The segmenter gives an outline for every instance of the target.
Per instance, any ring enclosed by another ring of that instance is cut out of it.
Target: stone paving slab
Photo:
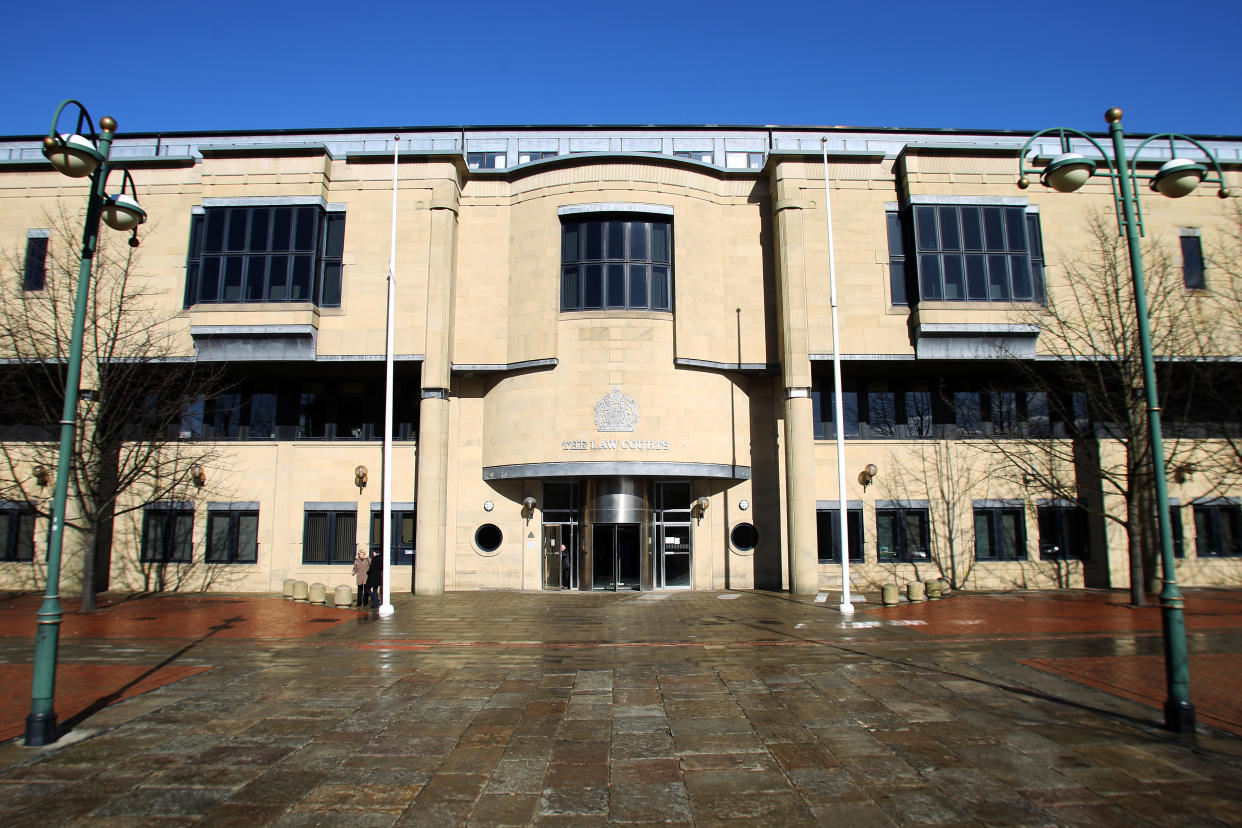
[[[1122,691],[1150,678],[1149,662],[1160,654],[1158,610],[1126,608],[1111,592],[970,596],[887,609],[868,606],[846,621],[833,608],[772,593],[583,594],[461,593],[432,598],[397,597],[392,619],[259,597],[137,599],[83,621],[62,643],[62,693],[71,690],[76,667],[122,666],[151,673],[150,691],[96,709],[56,745],[32,750],[13,740],[0,746],[0,825],[824,825],[1232,825],[1242,811],[1242,739],[1216,728],[1237,720],[1240,696],[1226,692],[1242,648],[1242,592],[1191,594],[1187,612],[1192,658],[1192,698],[1203,697],[1203,728],[1190,739],[1163,732],[1150,698]],[[30,640],[0,633],[0,669],[19,669],[30,662]],[[166,621],[145,629],[139,618]],[[24,703],[27,689],[8,693]]]

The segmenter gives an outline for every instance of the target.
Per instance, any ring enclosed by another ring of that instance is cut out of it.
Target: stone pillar
[[[787,546],[789,556],[790,590],[795,594],[815,594],[819,587],[819,578],[815,502],[814,440],[812,403],[809,394],[812,381],[810,369],[807,312],[803,195],[799,177],[787,178],[786,168],[796,166],[801,173],[802,164],[784,161],[775,168],[772,180],[772,199],[775,223],[777,278],[783,382],[784,448],[785,453]]]
[[[459,194],[458,181],[436,181],[431,199],[428,268],[425,316],[426,328],[418,442],[415,591],[419,595],[438,595],[444,592],[446,558],[451,553],[447,496],[449,451],[449,423],[454,291]]]

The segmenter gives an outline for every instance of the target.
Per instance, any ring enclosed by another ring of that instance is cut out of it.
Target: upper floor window
[[[43,290],[46,280],[46,264],[50,233],[46,230],[30,230],[28,234],[25,253],[22,288],[26,291],[36,291]]]
[[[710,164],[714,162],[714,152],[711,150],[691,150],[687,151],[674,151],[673,155],[676,157]]]
[[[211,207],[192,218],[185,299],[185,307],[200,303],[310,302],[323,307],[340,307],[342,291],[342,265],[345,213],[330,213],[315,205],[297,206]]]
[[[557,151],[553,150],[551,151],[519,151],[518,156],[518,163],[527,163],[557,156]]]
[[[471,169],[498,169],[506,167],[506,152],[502,151],[495,152],[471,152],[467,153],[467,166]]]
[[[565,311],[600,309],[644,309],[668,311],[672,309],[672,250],[670,221],[655,218],[603,217],[598,216],[584,220],[564,220],[562,233],[561,309]]]
[[[917,204],[897,216],[902,225],[889,218],[890,278],[892,303],[897,305],[923,301],[1024,302],[1044,300],[1044,263],[1038,214],[1019,206],[963,204]],[[901,238],[896,238],[898,229],[903,231]]]
[[[1204,261],[1200,236],[1198,230],[1193,228],[1185,228],[1180,231],[1180,242],[1184,288],[1201,290],[1206,287]]]
[[[764,152],[726,152],[726,168],[731,169],[761,169],[763,165]]]

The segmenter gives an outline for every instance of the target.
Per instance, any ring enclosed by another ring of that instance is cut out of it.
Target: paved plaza
[[[56,710],[68,731],[58,744],[37,750],[20,744],[28,700],[36,596],[0,597],[0,810],[0,825],[361,825],[907,825],[1242,825],[1242,590],[1190,590],[1186,606],[1193,693],[1201,727],[1194,737],[1178,737],[1159,728],[1164,692],[1159,610],[1128,608],[1123,593],[1062,591],[972,595],[886,609],[868,603],[849,621],[828,603],[763,592],[625,593],[454,593],[435,598],[396,596],[393,618],[256,596],[114,596],[93,616],[68,613],[62,628]]]

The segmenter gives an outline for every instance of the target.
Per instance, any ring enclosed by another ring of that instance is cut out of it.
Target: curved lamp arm
[[[1230,190],[1225,184],[1223,172],[1215,155],[1207,147],[1197,140],[1184,134],[1168,133],[1163,133],[1148,137],[1139,144],[1130,157],[1136,162],[1140,159],[1142,151],[1153,141],[1167,140],[1169,144],[1170,158],[1177,159],[1176,142],[1181,141],[1193,145],[1205,156],[1211,168],[1215,173],[1215,177],[1205,174],[1199,183],[1216,184],[1219,188],[1217,194],[1219,198],[1225,199],[1230,197]],[[1146,180],[1155,181],[1161,173],[1151,174],[1141,174],[1133,171],[1134,164],[1131,164],[1132,178],[1140,178]]]
[[[1026,166],[1026,161],[1031,147],[1038,139],[1047,135],[1054,134],[1058,137],[1063,155],[1071,152],[1071,138],[1078,138],[1090,144],[1099,155],[1108,171],[1102,173],[1109,179],[1118,223],[1118,232],[1123,232],[1122,221],[1123,208],[1118,183],[1119,174],[1111,156],[1100,143],[1086,133],[1073,129],[1061,127],[1056,127],[1043,130],[1032,135],[1023,146],[1019,158],[1019,178],[1017,183],[1020,188],[1025,189],[1030,185],[1027,175],[1041,172],[1039,168]],[[1141,234],[1143,225],[1140,201],[1135,199],[1138,226]]]

